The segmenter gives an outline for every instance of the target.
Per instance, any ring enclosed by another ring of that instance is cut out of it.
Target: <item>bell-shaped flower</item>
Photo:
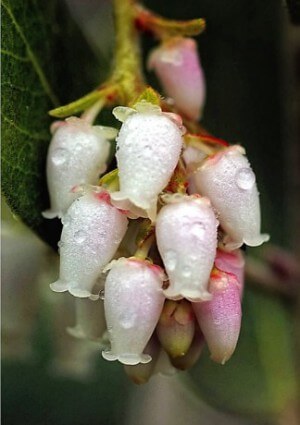
[[[105,286],[105,297],[104,301],[106,321],[111,345],[111,349],[102,353],[104,358],[111,361],[118,360],[123,364],[132,365],[140,363],[147,363],[151,360],[151,356],[143,352],[155,328],[162,310],[164,301],[164,296],[162,290],[163,279],[164,275],[160,267],[155,266],[147,261],[133,258],[126,259],[122,258],[111,263]]]
[[[94,340],[101,341],[104,334],[106,330],[106,324],[104,312],[104,305],[103,300],[92,300],[88,299],[76,298],[75,301],[75,316],[76,322],[75,326],[67,328],[68,333],[73,336],[80,339]]]
[[[84,120],[76,117],[71,117],[62,122],[57,122],[52,125],[53,136],[49,147],[47,159],[47,177],[51,208],[42,214],[46,218],[61,217],[67,210],[78,194],[71,190],[75,185],[87,184],[95,185],[101,173],[105,172],[110,147],[108,139],[116,137],[116,130],[98,126],[92,126]]]
[[[217,232],[218,222],[208,199],[195,196],[180,195],[177,194],[173,195],[165,195],[163,199],[169,203],[162,208],[158,214],[156,226],[156,237],[158,249],[163,260],[169,279],[171,285],[163,292],[167,298],[175,300],[185,298],[193,302],[206,300],[211,298],[208,289],[209,278],[213,266],[217,245]]]
[[[217,362],[223,364],[231,357],[235,349],[239,337],[241,322],[241,314],[240,286],[235,276],[231,274],[214,269],[211,276],[209,289],[213,296],[212,300],[204,302],[194,303],[192,305],[202,332],[208,345],[212,359]]]
[[[135,109],[120,107],[114,109],[114,114],[119,120],[124,121],[117,139],[117,151],[116,155],[119,172],[120,191],[111,194],[112,202],[118,207],[131,212],[131,217],[148,217],[152,220],[156,218],[157,200],[158,195],[167,184],[178,162],[182,147],[182,131],[181,123],[174,114],[162,113],[160,108],[144,101],[137,104]]]
[[[165,93],[173,99],[179,111],[192,120],[197,120],[201,117],[205,99],[206,91],[204,74],[200,63],[200,59],[197,50],[197,43],[192,38],[184,38],[176,37],[167,40],[159,47],[154,50],[151,54],[148,61],[148,68],[154,70],[161,83]]]
[[[260,233],[261,222],[259,196],[256,185],[256,178],[245,155],[244,149],[240,146],[236,145],[228,148],[208,158],[195,174],[195,183],[200,194],[209,197],[213,206],[218,211],[220,224],[227,234],[224,239],[224,247],[228,250],[233,250],[238,248],[244,244],[251,246],[258,246],[269,239],[268,235]]]
[[[193,340],[195,329],[195,317],[190,303],[185,300],[176,301],[166,300],[156,330],[157,335],[162,346],[171,358],[183,357],[188,351]]]
[[[108,192],[100,191],[94,190],[87,191],[82,197],[75,200],[63,218],[63,227],[60,244],[60,273],[59,280],[50,285],[52,290],[56,292],[60,292],[69,291],[72,295],[83,298],[93,297],[92,290],[103,268],[113,257],[126,231],[128,222],[126,215],[110,204]]]
[[[243,254],[241,250],[237,250],[229,252],[224,251],[218,248],[215,260],[215,267],[220,270],[235,275],[240,286],[241,294],[241,298],[243,293],[245,273],[245,259]]]

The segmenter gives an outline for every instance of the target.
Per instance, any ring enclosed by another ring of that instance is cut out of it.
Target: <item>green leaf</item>
[[[51,245],[56,246],[60,230],[59,220],[45,221],[40,214],[49,205],[45,174],[45,164],[48,145],[50,140],[49,127],[51,121],[47,110],[59,105],[56,93],[58,93],[62,101],[70,101],[88,90],[90,81],[94,79],[95,73],[92,67],[95,62],[79,33],[74,30],[74,26],[59,1],[44,2],[40,0],[2,0],[1,4],[2,8],[2,50],[3,57],[2,70],[3,77],[2,89],[2,189],[8,204],[14,213]],[[81,63],[80,67],[74,65],[75,59]],[[88,73],[86,64],[90,64]]]
[[[243,305],[243,317],[241,334],[236,351],[231,359],[223,366],[217,364],[210,360],[208,351],[206,350],[199,362],[191,371],[190,376],[193,382],[195,390],[209,403],[222,409],[238,413],[265,416],[274,415],[281,412],[292,402],[296,388],[294,362],[292,351],[292,342],[290,313],[287,307],[280,299],[252,289],[248,289],[245,294]]]

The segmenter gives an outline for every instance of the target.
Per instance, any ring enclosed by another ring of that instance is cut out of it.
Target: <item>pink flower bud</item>
[[[149,58],[148,65],[149,69],[154,69],[167,95],[174,99],[175,104],[182,113],[192,120],[198,120],[201,116],[205,100],[205,95],[206,91],[203,71],[200,63],[200,59],[197,50],[197,44],[192,38],[181,38],[177,37],[169,40],[153,51]]]
[[[169,200],[169,204],[164,206],[160,211],[157,218],[156,229],[156,236],[158,248],[170,280],[170,285],[164,292],[167,298],[176,300],[184,297],[191,301],[200,301],[212,298],[207,289],[209,280],[210,273],[212,269],[217,247],[217,230],[218,222],[207,198],[203,198],[192,196],[171,195],[164,198]]]
[[[257,246],[268,240],[269,236],[265,234],[260,234],[260,230],[261,222],[259,196],[256,185],[255,176],[245,155],[244,149],[239,146],[231,146],[206,160],[195,175],[195,180],[199,194],[209,197],[214,207],[218,212],[221,226],[228,235],[225,237],[224,242],[226,249],[233,250],[239,247],[244,243],[250,246]]]
[[[235,275],[240,286],[241,294],[242,298],[243,288],[244,288],[245,262],[244,256],[241,250],[236,250],[231,252],[227,252],[219,249],[218,248],[215,260],[215,264],[216,268],[224,272],[229,273]]]
[[[113,204],[132,213],[134,217],[148,217],[154,221],[156,215],[157,197],[167,184],[178,162],[182,146],[182,132],[178,125],[166,115],[162,113],[159,108],[145,102],[137,105],[138,112],[130,109],[125,118],[120,115],[120,111],[124,111],[124,108],[115,108],[114,113],[119,119],[125,119],[117,139],[117,150],[116,154],[119,172],[120,191],[111,194]]]
[[[75,337],[80,339],[97,340],[101,341],[103,335],[106,330],[106,324],[104,312],[104,306],[102,300],[94,300],[78,298],[75,301],[75,311],[76,323],[74,327],[68,327],[67,330],[69,334]]]
[[[134,365],[140,363],[147,363],[151,361],[151,355],[142,353],[154,330],[157,323],[163,307],[164,299],[162,290],[163,276],[162,270],[158,266],[154,266],[146,261],[135,259],[127,259],[123,258],[111,263],[105,286],[105,297],[104,302],[106,319],[111,345],[111,350],[107,351],[103,351],[102,356],[109,361],[118,360],[122,363],[128,365]]]
[[[235,349],[239,335],[241,323],[241,313],[240,286],[235,276],[227,273],[221,272],[215,269],[212,274],[209,288],[213,296],[211,301],[196,303],[191,304],[195,313],[200,327],[210,350],[212,359],[217,362],[223,364],[231,357]]]
[[[195,330],[195,317],[190,303],[185,300],[177,301],[166,300],[163,310],[156,329],[157,334],[162,346],[169,355],[173,358],[184,356],[187,352],[192,342]]]
[[[74,202],[69,209],[67,213],[63,218],[63,227],[60,244],[60,275],[59,280],[50,285],[51,289],[56,292],[60,292],[69,291],[72,295],[83,298],[92,297],[92,290],[103,268],[113,257],[120,243],[126,232],[128,220],[124,214],[107,202],[107,193],[93,191],[85,194]]]
[[[51,208],[43,213],[43,216],[47,218],[61,217],[67,210],[78,194],[71,192],[72,188],[76,185],[85,184],[96,184],[100,174],[105,171],[107,158],[109,153],[109,144],[107,139],[113,137],[113,134],[108,134],[104,127],[96,126],[92,126],[82,119],[73,117],[61,122],[56,123],[52,126],[54,133],[49,148],[47,160],[47,178],[51,204]]]

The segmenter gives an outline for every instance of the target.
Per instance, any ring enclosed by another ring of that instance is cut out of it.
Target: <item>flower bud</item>
[[[224,364],[231,356],[235,349],[239,335],[241,323],[241,312],[240,289],[238,282],[235,276],[231,274],[219,271],[215,269],[211,276],[209,289],[213,296],[211,301],[197,303],[193,303],[192,306],[196,315],[199,325],[207,343],[213,360],[219,363]]]
[[[219,249],[218,248],[215,260],[215,267],[218,269],[227,273],[230,273],[236,276],[241,292],[241,298],[243,291],[244,286],[245,270],[245,261],[244,256],[241,250],[236,250],[231,252],[227,252]]]
[[[193,339],[195,328],[195,317],[190,303],[186,300],[182,300],[178,302],[169,300],[166,300],[156,330],[159,339],[165,351],[173,358],[184,356],[188,351]]]
[[[55,123],[52,127],[54,133],[49,147],[47,161],[47,178],[50,197],[51,208],[42,214],[46,218],[61,217],[67,210],[71,204],[79,195],[71,191],[75,185],[86,184],[96,184],[100,174],[104,172],[106,168],[106,163],[109,152],[109,144],[107,139],[113,137],[113,134],[108,134],[104,127],[96,126],[92,126],[81,118],[72,117],[62,122]]]
[[[151,356],[143,352],[154,330],[157,323],[163,307],[164,299],[162,290],[163,274],[161,269],[144,260],[122,258],[111,263],[105,286],[105,297],[104,301],[105,313],[111,346],[111,350],[102,352],[104,358],[111,361],[118,360],[122,363],[128,365],[134,365],[140,363],[147,363],[151,361]]]
[[[103,268],[113,257],[126,231],[128,221],[125,215],[110,204],[107,197],[108,195],[106,191],[100,192],[92,191],[75,200],[63,218],[63,227],[60,244],[60,275],[59,280],[50,285],[51,289],[56,292],[60,292],[69,291],[72,295],[83,298],[93,297],[92,292],[93,287]]]
[[[157,245],[169,277],[170,283],[169,287],[164,291],[166,297],[174,300],[185,298],[191,301],[202,301],[212,298],[207,289],[210,273],[212,269],[217,247],[217,230],[218,222],[207,198],[202,198],[193,196],[172,195],[163,197],[169,200],[169,204],[164,206],[160,211],[157,218],[156,229],[156,233]]]
[[[205,343],[203,335],[200,330],[199,328],[195,330],[194,338],[188,351],[184,356],[175,358],[171,358],[171,362],[173,366],[177,369],[182,370],[187,370],[194,366],[198,360],[202,352]]]
[[[244,243],[250,246],[257,246],[268,240],[269,236],[265,234],[260,234],[260,227],[261,223],[259,197],[255,181],[255,176],[245,155],[244,149],[239,146],[232,146],[207,159],[199,169],[195,175],[195,181],[200,194],[209,197],[214,207],[218,211],[220,223],[227,235],[224,240],[224,244],[227,250],[233,250],[238,248]]]
[[[203,71],[200,63],[200,59],[197,50],[197,44],[193,39],[176,37],[168,40],[152,52],[148,61],[148,68],[154,70],[161,83],[166,94],[175,100],[175,104],[182,113],[192,120],[198,120],[201,116],[205,100],[205,95],[206,91]]]
[[[156,218],[157,197],[167,184],[178,162],[182,146],[181,128],[166,114],[161,113],[160,108],[152,106],[146,102],[142,102],[136,106],[139,112],[132,110],[124,117],[120,116],[120,111],[124,111],[124,108],[114,108],[114,114],[120,119],[125,119],[117,139],[117,151],[116,155],[119,171],[120,191],[110,194],[114,205],[132,213],[134,218],[139,216],[148,217],[152,220]]]
[[[102,300],[96,300],[84,299],[76,298],[75,301],[75,311],[76,323],[74,327],[68,327],[67,330],[69,334],[75,337],[80,339],[97,340],[101,340],[103,335],[106,330],[106,324],[104,312],[104,305]]]

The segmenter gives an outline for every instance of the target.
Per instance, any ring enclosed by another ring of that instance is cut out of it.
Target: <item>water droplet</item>
[[[86,233],[84,231],[80,230],[74,233],[74,239],[78,244],[79,242],[79,244],[84,242],[86,238]]]
[[[136,320],[136,315],[129,312],[128,312],[121,314],[119,318],[120,324],[124,329],[129,329],[135,326]]]
[[[84,147],[81,143],[77,143],[74,148],[74,149],[76,152],[80,152],[82,151]]]
[[[67,215],[63,216],[61,220],[63,225],[66,227],[71,223],[72,219],[70,215]]]
[[[69,153],[67,149],[62,148],[58,148],[52,152],[52,161],[54,165],[62,165],[67,162],[67,161],[69,157]]]
[[[145,158],[150,158],[152,155],[152,151],[151,146],[147,145],[146,145],[143,150],[143,154]]]
[[[182,276],[186,278],[190,277],[192,272],[191,271],[190,267],[188,266],[184,266],[182,270]]]
[[[102,300],[106,299],[105,298],[105,290],[103,289],[101,289],[99,293],[99,298]]]
[[[237,171],[236,176],[236,183],[239,188],[245,190],[249,190],[254,186],[255,182],[255,175],[251,169],[249,168],[242,168]]]
[[[205,233],[206,227],[204,223],[199,221],[200,222],[194,222],[196,223],[192,224],[191,229],[190,231],[192,235],[196,236],[198,238],[203,238],[203,237]]]
[[[168,271],[172,271],[176,269],[175,268],[177,263],[177,256],[175,251],[171,251],[171,250],[166,252],[164,260],[165,265],[168,270]]]

